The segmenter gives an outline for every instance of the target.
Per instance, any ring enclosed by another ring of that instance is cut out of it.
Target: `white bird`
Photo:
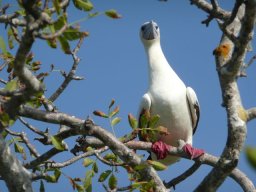
[[[178,140],[182,140],[191,146],[192,144],[192,136],[196,129],[199,118],[199,103],[196,95],[194,91],[191,87],[186,87],[185,85],[169,64],[162,50],[160,42],[160,30],[158,26],[154,21],[144,23],[141,27],[140,34],[141,40],[144,46],[147,55],[149,71],[149,87],[147,92],[143,95],[139,110],[139,118],[144,110],[148,110],[151,115],[159,115],[160,117],[158,124],[168,129],[169,135],[158,135],[158,140],[172,146],[177,146]],[[155,153],[151,151],[151,159],[159,161],[164,164],[169,165],[175,162],[180,158],[169,155],[160,160],[156,150]]]

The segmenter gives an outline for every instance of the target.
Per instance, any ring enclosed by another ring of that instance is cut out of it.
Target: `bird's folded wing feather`
[[[200,108],[198,100],[195,92],[191,87],[187,87],[186,94],[187,92],[187,97],[188,105],[190,112],[192,122],[193,134],[195,133],[198,123],[200,115]]]
[[[141,116],[142,111],[149,110],[150,112],[151,103],[151,99],[148,93],[145,93],[142,98],[139,108],[137,116],[139,120],[140,114]]]

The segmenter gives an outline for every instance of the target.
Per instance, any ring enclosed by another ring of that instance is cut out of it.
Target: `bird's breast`
[[[167,128],[169,133],[169,135],[160,136],[162,141],[166,142],[168,144],[172,145],[176,145],[177,140],[181,139],[187,142],[191,143],[192,131],[192,126],[191,119],[187,103],[186,94],[186,87],[181,86],[179,89],[161,90],[156,91],[158,92],[152,92],[150,95],[152,100],[151,113],[153,115],[159,115],[160,117],[158,124]]]

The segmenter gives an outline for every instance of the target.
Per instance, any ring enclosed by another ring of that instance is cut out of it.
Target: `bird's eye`
[[[158,30],[160,28],[157,26],[155,26],[155,29]]]
[[[144,31],[146,27],[144,25],[141,27],[141,31]]]

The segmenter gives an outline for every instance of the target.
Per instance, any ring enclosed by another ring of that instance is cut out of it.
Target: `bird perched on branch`
[[[150,157],[151,159],[159,161],[164,164],[167,165],[174,163],[180,158],[168,155],[169,145],[173,146],[177,146],[178,141],[183,140],[187,144],[183,146],[185,152],[187,152],[193,158],[200,156],[204,151],[192,148],[192,136],[195,132],[198,124],[199,116],[199,103],[196,95],[194,91],[191,87],[187,87],[171,67],[162,51],[160,41],[160,30],[157,24],[153,20],[142,24],[140,31],[140,37],[145,49],[148,61],[149,73],[149,87],[147,92],[143,95],[139,110],[139,121],[140,123],[143,117],[148,115],[152,116],[159,115],[159,119],[157,123],[157,126],[165,127],[169,133],[162,134],[156,131],[153,141],[152,150]],[[144,131],[144,134],[140,133],[139,134],[141,140],[150,140],[149,136]]]

